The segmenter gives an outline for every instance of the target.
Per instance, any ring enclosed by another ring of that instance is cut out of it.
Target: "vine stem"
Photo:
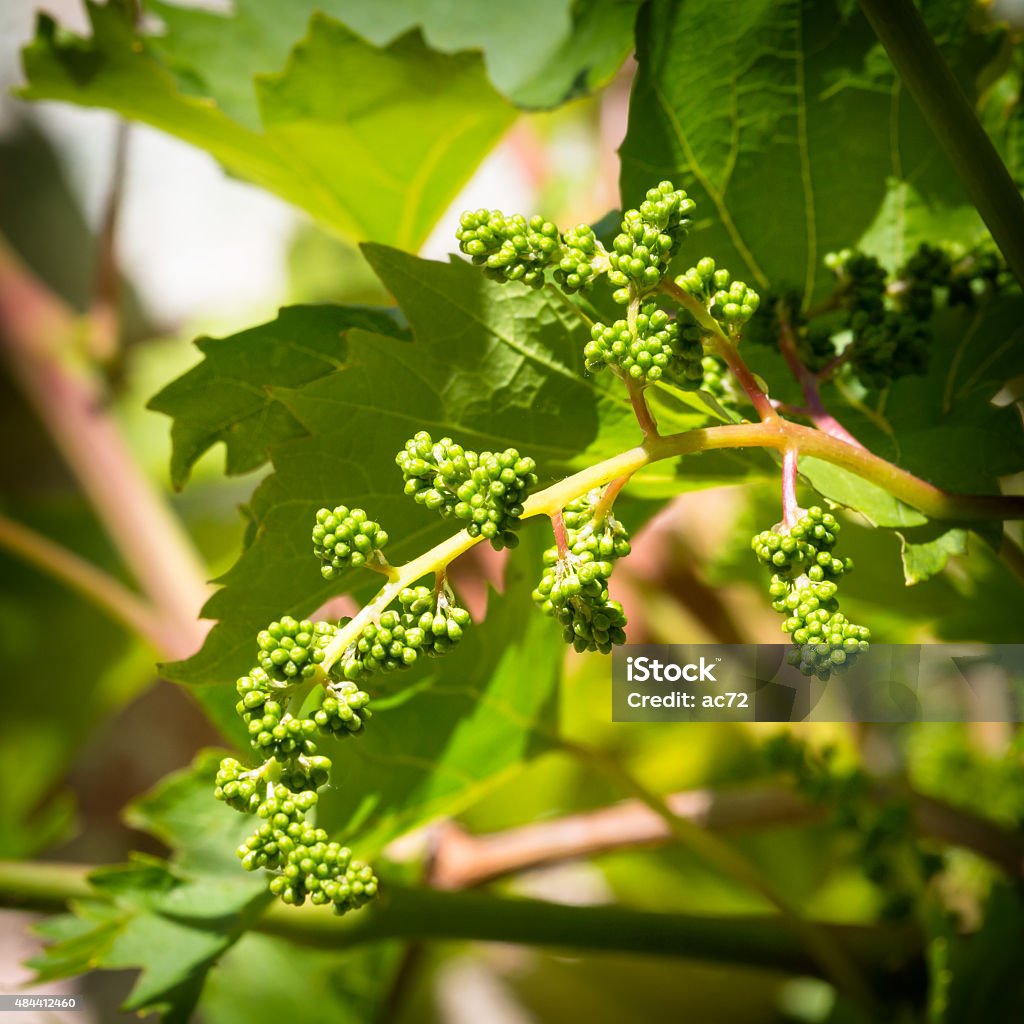
[[[535,822],[489,834],[473,835],[451,821],[443,824],[434,846],[430,877],[432,885],[448,889],[466,888],[552,864],[633,847],[663,845],[674,838],[663,817],[635,798],[601,808]],[[662,798],[675,815],[720,834],[805,825],[826,819],[829,810],[782,786],[759,786],[746,788],[700,789],[677,792]],[[1014,879],[1024,879],[1024,836],[962,809],[915,792],[880,783],[872,788],[870,795],[881,803],[895,799],[908,801],[916,833],[922,837],[973,851],[993,863]]]
[[[559,558],[563,562],[568,559],[570,552],[562,511],[561,510],[551,515],[551,523]]]
[[[562,738],[559,743],[564,751],[601,771],[661,818],[675,839],[715,869],[758,894],[780,913],[780,924],[794,936],[818,965],[823,975],[849,996],[866,1005],[874,1004],[870,988],[859,966],[844,947],[803,915],[798,906],[781,891],[744,855],[700,824],[675,812],[669,803],[642,783],[618,761],[602,750]]]
[[[625,376],[624,380],[635,416],[645,439],[659,436],[657,422],[647,402],[644,392],[644,387],[635,380]]]
[[[594,506],[591,516],[592,522],[596,525],[600,525],[612,511],[617,496],[630,481],[631,476],[624,475],[610,481],[605,487],[600,498]]]
[[[800,385],[805,400],[808,418],[820,430],[849,444],[861,448],[865,447],[851,434],[826,410],[819,391],[819,378],[809,370],[800,358],[790,318],[786,309],[780,304],[778,312],[779,328],[779,348],[791,373]],[[840,356],[829,366],[839,366],[844,356]]]
[[[771,401],[749,368],[740,356],[735,343],[725,334],[717,320],[712,317],[703,304],[667,277],[659,286],[662,291],[690,313],[694,318],[713,338],[713,352],[724,360],[762,420],[766,422],[774,422],[780,419]]]
[[[1012,177],[938,48],[913,0],[859,0],[863,12],[964,186],[1019,283],[1024,284],[1024,201]]]
[[[714,917],[634,910],[612,906],[570,906],[534,900],[386,884],[373,905],[340,918],[318,907],[269,906],[253,923],[253,930],[317,948],[340,950],[388,940],[441,940],[488,941],[546,947],[678,957],[771,970],[788,974],[820,976],[820,968],[796,940],[781,928],[775,915]],[[90,867],[80,864],[0,861],[0,905],[55,913],[77,900],[109,901],[111,895],[89,884]],[[842,944],[864,969],[890,986],[901,969],[910,985],[920,958],[920,940],[911,928],[821,924],[832,940]]]
[[[797,498],[798,453],[795,448],[786,448],[783,453],[782,488],[783,526],[788,530],[795,526],[800,516],[800,509]]]
[[[132,631],[144,638],[162,653],[174,646],[157,614],[145,601],[114,578],[69,550],[31,529],[0,514],[0,546],[30,564],[45,571],[101,608]]]
[[[771,421],[704,428],[648,439],[645,443],[589,467],[530,496],[525,503],[522,519],[542,515],[552,517],[575,499],[621,476],[629,476],[657,461],[703,451],[742,448],[769,448],[783,453],[788,449],[827,461],[881,486],[895,497],[932,518],[967,522],[989,520],[1024,519],[1024,496],[950,494],[862,448],[853,446],[821,431],[784,420],[773,413]],[[394,576],[355,617],[343,626],[324,652],[323,670],[333,666],[368,623],[373,622],[396,599],[401,590],[446,565],[484,539],[462,530],[413,560],[395,568]]]

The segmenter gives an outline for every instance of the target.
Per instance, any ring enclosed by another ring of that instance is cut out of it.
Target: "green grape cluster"
[[[897,296],[901,307],[908,315],[920,321],[929,321],[935,311],[937,290],[949,287],[953,271],[952,263],[947,251],[923,242],[905,264],[899,276],[903,287]]]
[[[624,304],[655,289],[664,277],[691,224],[690,215],[695,209],[695,202],[669,181],[663,181],[656,187],[649,190],[639,208],[625,210],[620,232],[613,241],[608,257],[608,279],[616,290],[613,294],[615,301]]]
[[[354,858],[351,850],[330,840],[324,829],[294,826],[294,848],[289,854],[280,874],[271,881],[269,890],[287,904],[299,906],[308,898],[313,905],[330,905],[335,913],[340,915],[363,906],[378,894],[378,881],[370,866]]]
[[[887,274],[876,258],[861,252],[847,249],[839,252],[826,254],[824,261],[826,267],[834,272],[841,281],[844,301],[850,309],[863,312],[873,317],[881,313],[884,308],[887,289]]]
[[[360,731],[370,717],[369,696],[351,681],[334,678],[328,668],[327,651],[338,634],[338,625],[283,616],[257,635],[257,665],[236,681],[237,711],[246,726],[251,748],[263,761],[258,767],[248,768],[235,758],[223,758],[214,782],[214,796],[236,810],[259,817],[261,823],[237,851],[244,869],[272,872],[270,890],[287,903],[302,904],[308,896],[312,903],[331,904],[338,915],[365,903],[377,892],[377,881],[369,867],[353,860],[350,852],[329,841],[325,830],[315,828],[308,820],[318,803],[318,792],[329,780],[332,762],[318,751],[318,739],[343,737]],[[315,544],[330,536],[340,537],[342,523],[366,524],[365,516],[354,518],[344,505],[332,511],[321,510],[316,519]],[[292,713],[289,705],[302,699],[312,685],[320,696],[309,715]],[[357,534],[383,541],[376,530]],[[335,540],[325,541],[336,557]]]
[[[321,572],[324,578],[329,580],[335,578],[343,569],[362,566],[369,561],[375,564],[386,564],[382,552],[388,541],[388,535],[377,522],[370,520],[364,510],[341,505],[333,509],[320,509],[316,514],[312,535],[315,556],[321,561]]]
[[[517,281],[538,289],[545,283],[545,271],[550,269],[554,280],[568,295],[584,290],[605,272],[614,288],[614,299],[623,304],[654,290],[660,284],[690,225],[695,205],[683,190],[676,189],[671,182],[665,181],[649,190],[638,208],[625,210],[610,252],[604,249],[590,225],[580,225],[561,234],[555,225],[539,216],[507,215],[500,211],[484,209],[462,213],[456,235],[461,250],[492,279],[500,282]]]
[[[565,232],[562,237],[562,254],[553,272],[554,279],[564,292],[571,294],[584,290],[592,283],[607,260],[607,256],[599,242],[593,229],[587,225],[580,225]]]
[[[780,335],[779,309],[786,311],[800,360],[811,372],[820,372],[840,356],[836,341],[850,335],[840,359],[866,388],[881,388],[901,377],[927,373],[933,341],[932,319],[939,306],[973,305],[980,294],[997,290],[1003,280],[999,258],[987,253],[958,253],[948,246],[932,246],[924,242],[892,276],[874,256],[848,249],[826,255],[824,264],[836,274],[838,286],[833,298],[822,305],[810,322],[801,309],[802,296],[792,289],[769,295],[743,336],[753,342],[777,346]]]
[[[362,906],[377,894],[378,883],[370,867],[354,859],[350,850],[330,840],[326,831],[309,825],[305,818],[318,802],[318,795],[313,790],[296,793],[272,781],[263,783],[265,794],[255,812],[263,823],[239,847],[237,852],[243,867],[250,871],[264,869],[275,873],[269,887],[271,892],[288,905],[302,905],[307,897],[316,905],[331,905],[335,913],[339,915]],[[226,795],[251,780],[226,779],[228,758],[222,765],[216,792],[225,794],[222,798],[230,803],[233,798]]]
[[[557,227],[538,215],[528,219],[518,214],[507,216],[497,210],[481,210],[463,213],[456,234],[460,247],[490,278],[501,281],[518,281],[536,289],[544,284],[544,269],[561,254],[561,241]]]
[[[471,621],[469,612],[455,603],[453,594],[444,586],[441,590],[421,586],[403,589],[399,596],[403,619],[423,633],[422,649],[429,657],[447,654],[463,637],[465,628]]]
[[[847,317],[837,326],[850,330],[852,337],[846,357],[852,371],[866,387],[880,388],[899,377],[926,373],[933,336],[930,323],[935,307],[935,290],[948,284],[950,268],[948,257],[938,249],[923,244],[895,277],[893,295],[885,271],[873,256],[847,250],[826,257],[826,265],[837,273],[842,287],[842,302]]]
[[[789,655],[790,662],[806,675],[814,675],[823,680],[848,668],[868,646],[871,631],[848,620],[839,609],[838,598],[839,580],[853,569],[852,559],[837,557],[833,552],[841,527],[834,516],[818,507],[811,507],[788,531],[778,527],[755,534],[751,545],[760,563],[773,570],[768,592],[774,609],[786,616],[782,628],[796,645]]]
[[[317,790],[327,783],[332,762],[317,752],[316,735],[333,736],[357,730],[369,715],[368,696],[350,683],[332,684],[313,718],[295,717],[286,708],[290,689],[258,666],[235,685],[241,699],[236,707],[247,724],[253,750],[267,758],[259,768],[246,769],[236,758],[223,758],[215,779],[214,796],[240,812],[256,815],[262,822],[237,850],[244,869],[251,871],[262,869],[275,873],[269,888],[287,903],[301,904],[308,895],[313,903],[331,903],[338,914],[362,905],[376,893],[377,881],[367,866],[351,860],[351,854],[328,842],[326,832],[312,827],[306,819],[318,802]]]
[[[325,688],[322,701],[311,717],[323,735],[341,737],[362,731],[366,721],[373,717],[369,706],[370,696],[350,680],[332,682]]]
[[[890,382],[903,376],[924,374],[928,368],[932,330],[926,325],[892,311],[887,311],[880,320],[853,324],[854,340],[849,362],[854,373],[866,387],[881,388]]]
[[[469,451],[447,436],[434,443],[429,433],[421,431],[408,441],[396,460],[405,480],[405,493],[427,508],[437,510],[445,518],[452,517],[464,521],[470,536],[483,536],[497,549],[515,546],[518,540],[514,532],[518,527],[525,499],[537,483],[534,459],[520,456],[518,450],[510,448],[500,453]]]
[[[947,303],[950,307],[963,306],[972,309],[983,295],[999,292],[1013,280],[999,251],[979,249],[968,252],[954,250],[950,253],[953,264],[948,284]]]
[[[752,548],[761,563],[772,567],[774,571],[791,578],[805,574],[814,582],[836,578],[852,569],[852,560],[840,560],[832,554],[841,526],[831,513],[824,512],[818,507],[812,507],[786,533],[773,530],[762,531],[752,539]]]
[[[308,620],[297,621],[289,616],[285,616],[279,621],[273,622],[257,635],[258,652],[257,657],[259,667],[271,678],[282,683],[295,682],[310,679],[317,675],[324,658],[323,648],[333,635],[334,629],[327,623],[314,624]]]
[[[610,365],[622,376],[644,383],[665,380],[687,390],[699,389],[703,378],[703,348],[700,331],[692,327],[684,327],[653,303],[649,302],[640,307],[633,330],[626,320],[618,320],[611,326],[596,322],[591,331],[591,340],[583,350],[587,369],[595,373]]]
[[[545,551],[543,558],[544,573],[532,597],[543,613],[554,617],[563,628],[564,639],[578,651],[598,651],[608,653],[614,645],[625,643],[626,618],[620,603],[610,598],[607,582],[612,573],[614,560],[629,554],[630,546],[625,528],[608,510],[597,522],[593,516],[601,497],[597,491],[569,503],[563,513],[567,549],[563,554],[557,545]]]
[[[463,637],[465,628],[471,621],[467,610],[457,605],[449,588],[445,585],[439,590],[424,587],[404,588],[398,596],[400,610],[386,610],[376,622],[368,623],[342,657],[341,670],[345,678],[353,680],[364,679],[379,671],[389,672],[414,665],[420,656],[438,656],[449,653]]]
[[[735,329],[750,321],[760,307],[760,295],[743,281],[733,280],[729,271],[724,268],[717,268],[714,260],[706,256],[694,266],[675,279],[675,283],[690,295],[704,303],[711,315],[717,320]]]

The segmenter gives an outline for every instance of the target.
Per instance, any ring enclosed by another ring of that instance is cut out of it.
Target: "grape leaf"
[[[871,229],[878,251],[907,250],[903,237],[908,230],[905,207],[890,201],[887,218],[880,220],[892,182],[912,182],[920,203],[939,211],[947,228],[950,209],[969,207],[965,194],[945,163],[935,139],[900,83],[863,16],[849,5],[781,0],[700,0],[683,4],[660,0],[644,7],[638,26],[638,71],[622,155],[622,191],[625,202],[634,203],[653,182],[669,177],[696,197],[698,233],[684,251],[692,262],[707,254],[759,287],[797,285],[808,301],[828,287],[820,262],[827,252],[849,246]],[[975,74],[992,60],[1001,33],[973,31],[965,2],[946,6],[932,17],[937,39],[969,96],[976,96]],[[968,217],[969,237],[977,235],[977,219]],[[919,234],[922,217],[917,216],[911,228]]]
[[[301,306],[282,309],[275,320],[224,339],[200,338],[195,343],[204,357],[201,363],[163,389],[149,402],[149,408],[174,418],[172,430],[173,450],[171,468],[173,485],[183,487],[195,462],[212,446],[221,441],[226,447],[226,471],[229,475],[249,472],[266,462],[268,445],[304,433],[285,407],[273,399],[269,391],[272,386],[296,387],[335,371],[345,364],[346,352],[344,333],[355,326],[397,338],[405,336],[391,311],[333,306]]]
[[[941,528],[933,529],[931,539],[926,539],[918,535],[918,531],[905,529],[900,531],[902,546],[902,557],[906,584],[912,585],[930,577],[944,569],[950,557],[967,554],[967,531],[961,529],[945,530]]]
[[[610,78],[632,48],[632,31],[639,0],[528,0],[498,7],[486,0],[463,0],[441,3],[432,0],[393,0],[385,5],[373,0],[237,0],[229,17],[216,12],[161,3],[148,4],[162,19],[167,32],[153,41],[181,82],[215,98],[231,115],[255,128],[260,122],[250,83],[256,73],[278,70],[287,55],[287,42],[298,37],[315,9],[339,20],[374,45],[385,46],[412,29],[420,27],[430,48],[445,53],[479,49],[492,84],[516,105],[535,108],[555,106],[597,88]],[[226,32],[245,40],[246,46],[227,51],[222,45]]]
[[[36,38],[22,51],[27,84],[20,93],[28,99],[61,100],[89,107],[101,107],[156,127],[211,152],[227,170],[295,203],[333,231],[354,238],[374,238],[416,249],[485,154],[511,122],[514,112],[488,84],[478,55],[442,55],[428,49],[416,34],[403,36],[384,49],[369,44],[340,23],[318,14],[312,18],[307,35],[293,47],[283,72],[258,76],[253,86],[259,124],[232,118],[240,106],[237,89],[225,108],[190,76],[187,89],[160,57],[160,47],[135,34],[126,5],[99,5],[86,3],[93,34],[85,40],[60,29],[48,15],[40,14]],[[251,41],[232,19],[220,19],[224,31],[218,40],[225,63],[247,51]],[[221,95],[229,91],[219,77],[213,86]]]

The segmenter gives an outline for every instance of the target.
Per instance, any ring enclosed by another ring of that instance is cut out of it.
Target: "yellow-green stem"
[[[893,496],[933,518],[962,522],[1024,518],[1024,496],[950,494],[865,450],[850,445],[814,429],[795,424],[773,415],[772,420],[692,430],[684,433],[648,438],[645,443],[580,471],[528,497],[522,518],[556,514],[573,500],[621,476],[630,476],[653,462],[708,450],[761,447],[782,451],[794,448],[800,455],[815,457],[839,466],[886,489]],[[408,563],[394,568],[394,575],[369,604],[347,623],[325,650],[324,670],[334,665],[367,624],[376,620],[405,587],[445,566],[484,539],[463,530]]]

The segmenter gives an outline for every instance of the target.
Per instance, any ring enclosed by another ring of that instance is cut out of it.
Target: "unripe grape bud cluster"
[[[640,208],[625,210],[620,232],[615,238],[608,256],[608,279],[615,289],[613,300],[624,304],[657,288],[686,235],[691,222],[690,217],[696,206],[683,190],[676,189],[670,181],[664,181],[648,191]]]
[[[751,544],[759,562],[773,570],[768,592],[774,609],[786,617],[781,629],[791,636],[795,645],[788,658],[801,672],[824,680],[850,666],[858,654],[867,649],[871,633],[867,628],[850,622],[838,609],[838,581],[853,569],[852,559],[838,557],[833,553],[841,527],[834,516],[818,507],[812,507],[789,529],[778,527],[756,534]]]
[[[404,588],[398,598],[400,610],[391,609],[382,613],[377,622],[368,623],[342,657],[341,670],[345,678],[353,680],[364,679],[379,671],[389,672],[414,666],[421,656],[439,656],[450,652],[463,637],[465,628],[471,621],[467,610],[457,605],[446,583],[438,589],[424,587]]]
[[[853,371],[866,387],[882,388],[891,380],[910,374],[921,374],[927,369],[931,331],[928,323],[933,307],[930,285],[925,287],[928,294],[924,319],[892,307],[887,300],[887,278],[884,270],[875,258],[862,253],[846,250],[826,257],[826,264],[837,273],[845,291],[844,298],[847,315],[845,325],[853,333],[848,361]],[[913,288],[917,305],[920,309],[924,298],[921,287]]]
[[[989,253],[966,253],[949,246],[933,246],[923,242],[902,267],[890,275],[875,257],[851,248],[827,254],[823,262],[838,277],[835,295],[820,304],[810,323],[801,313],[802,295],[792,289],[770,296],[743,336],[751,341],[777,346],[780,336],[779,307],[785,310],[801,362],[813,372],[819,372],[838,359],[866,388],[879,389],[902,377],[927,373],[934,338],[931,320],[940,304],[973,306],[981,295],[997,290],[1002,282],[1001,262]],[[836,342],[848,334],[849,339],[840,356]]]
[[[481,210],[463,213],[456,234],[462,250],[493,279],[503,281],[518,281],[536,289],[544,284],[544,269],[561,254],[561,239],[555,225],[536,215],[528,219],[518,214],[507,216],[500,211]]]
[[[388,535],[377,522],[370,520],[364,510],[341,505],[333,509],[320,509],[316,514],[312,535],[315,556],[321,561],[321,572],[324,578],[329,580],[335,578],[343,569],[362,566],[368,562],[385,565],[382,552],[388,541]]]
[[[377,881],[372,871],[308,821],[318,802],[318,791],[330,780],[331,760],[318,752],[317,739],[344,737],[361,731],[370,716],[369,696],[353,682],[331,677],[326,652],[339,633],[336,625],[284,616],[257,634],[258,664],[235,683],[239,698],[236,709],[246,726],[252,748],[263,760],[259,767],[247,768],[234,758],[223,758],[215,779],[214,796],[240,812],[257,816],[262,822],[237,851],[245,870],[267,870],[273,874],[269,889],[286,903],[299,905],[308,897],[313,903],[330,904],[338,915],[362,905],[377,893]],[[341,568],[365,563],[388,538],[361,510],[340,506],[317,513],[313,536],[316,554],[324,563],[324,576],[329,579]],[[311,686],[319,687],[320,698],[308,716],[292,714],[288,706]]]
[[[613,240],[611,252],[604,249],[592,228],[582,224],[561,234],[555,225],[539,216],[506,215],[500,211],[484,209],[462,213],[456,235],[461,250],[494,281],[517,281],[535,288],[543,286],[545,269],[551,269],[554,281],[569,295],[585,289],[604,272],[615,289],[614,299],[623,304],[654,290],[661,282],[690,225],[695,204],[683,190],[676,189],[671,182],[665,181],[648,191],[639,208],[624,211],[619,234]]]
[[[591,227],[587,225],[580,225],[565,232],[562,238],[563,247],[561,257],[553,273],[554,280],[568,295],[586,289],[607,265],[607,256]]]
[[[760,305],[760,295],[743,281],[733,280],[729,271],[724,268],[717,268],[714,259],[705,257],[694,266],[676,278],[675,283],[687,293],[701,301],[716,320],[735,328],[747,323],[757,311]]]
[[[595,373],[609,365],[622,376],[643,383],[665,380],[690,391],[699,388],[703,377],[703,348],[700,331],[692,327],[684,327],[651,301],[640,308],[633,331],[626,320],[618,320],[611,326],[599,323],[593,326],[590,341],[583,350],[587,369]]]
[[[405,492],[427,508],[437,510],[445,518],[453,517],[464,522],[470,536],[483,536],[497,549],[515,546],[518,540],[515,534],[526,497],[537,484],[536,465],[533,459],[521,456],[517,450],[511,448],[499,453],[469,451],[446,436],[435,443],[428,432],[421,431],[408,441],[395,459],[405,478]]]
[[[234,809],[260,818],[259,826],[238,850],[244,868],[272,872],[271,891],[286,903],[331,905],[338,914],[362,905],[378,892],[374,873],[312,821],[332,766],[317,744],[362,733],[372,716],[363,681],[448,653],[459,644],[471,619],[447,584],[447,562],[473,539],[488,540],[495,549],[516,546],[518,528],[538,479],[535,461],[513,449],[477,452],[420,430],[395,457],[408,496],[466,530],[423,557],[393,568],[383,554],[389,534],[362,509],[343,505],[318,510],[311,538],[325,580],[360,566],[383,572],[388,582],[355,618],[335,625],[283,616],[257,635],[257,665],[238,681],[238,711],[261,763],[254,768],[225,757],[215,778],[215,796]],[[629,306],[626,319],[594,324],[584,355],[588,371],[608,368],[641,388],[661,381],[730,398],[726,376],[742,326],[751,322],[751,335],[765,335],[768,322],[757,292],[706,257],[675,281],[704,308],[666,284],[663,288],[696,316],[694,324],[681,325],[653,301],[690,226],[695,203],[667,180],[649,191],[638,208],[626,210],[610,250],[605,250],[592,228],[582,225],[563,233],[545,219],[481,210],[463,214],[457,234],[462,250],[493,279],[541,287],[547,271],[566,294],[578,293],[606,272],[616,302]],[[839,612],[838,589],[853,563],[834,554],[840,527],[834,516],[815,506],[790,525],[760,532],[751,542],[758,560],[772,570],[768,594],[795,646],[788,657],[803,673],[825,679],[843,670],[869,645],[870,633]],[[948,252],[922,248],[908,262],[895,292],[877,261],[860,253],[842,252],[828,260],[842,282],[829,311],[845,318],[839,327],[853,335],[850,366],[871,384],[904,372],[917,372],[937,294],[952,289],[956,273]],[[623,605],[611,599],[608,584],[616,561],[631,552],[627,533],[610,508],[627,476],[569,502],[553,520],[557,542],[543,556],[543,575],[532,595],[542,612],[556,619],[575,650],[608,652],[626,639]],[[824,362],[834,357],[834,324],[813,330],[795,314],[798,350]],[[606,478],[586,470],[530,501],[531,514],[556,507],[554,496],[582,480]],[[662,458],[670,448],[645,444],[642,454]],[[436,586],[406,586],[435,571]],[[629,388],[642,423],[638,388]],[[705,356],[705,338],[715,342]]]
[[[564,552],[557,545],[545,551],[543,558],[544,573],[532,597],[543,613],[554,617],[562,625],[564,639],[578,651],[598,651],[608,653],[614,645],[625,643],[626,618],[620,603],[610,599],[607,582],[612,573],[614,561],[628,554],[630,547],[626,530],[608,510],[597,523],[593,514],[600,500],[600,492],[593,492],[567,505],[562,516],[567,546]]]
[[[334,681],[326,687],[322,701],[311,717],[322,734],[340,737],[361,731],[366,721],[373,717],[369,706],[370,696],[350,680]]]
[[[289,616],[285,616],[279,621],[273,622],[257,636],[259,667],[273,680],[284,683],[298,682],[315,677],[324,658],[323,648],[333,634],[333,629],[327,624],[313,624],[310,620],[297,621]]]
[[[350,852],[329,841],[325,830],[313,828],[306,819],[318,802],[317,790],[328,782],[331,760],[317,753],[316,736],[342,736],[359,730],[370,715],[368,695],[349,682],[331,682],[312,718],[299,718],[284,709],[290,694],[260,666],[238,680],[239,711],[247,725],[253,750],[267,758],[259,768],[246,769],[236,758],[223,758],[215,779],[214,796],[240,812],[257,815],[262,821],[253,834],[237,849],[245,870],[265,869],[275,874],[269,889],[287,903],[300,905],[308,895],[313,903],[330,903],[338,914],[365,904],[377,892],[377,880],[368,866],[352,860]],[[297,635],[289,628],[284,635]]]

